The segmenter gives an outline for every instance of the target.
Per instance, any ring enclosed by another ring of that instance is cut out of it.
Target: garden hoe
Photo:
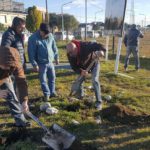
[[[50,128],[50,130],[35,116],[30,112],[28,112],[30,111],[26,112],[27,116],[28,116],[32,119],[44,130],[45,134],[43,138],[42,137],[42,141],[48,145],[48,146],[54,150],[64,150],[70,148],[73,143],[75,140],[76,139],[74,135],[73,135],[67,131],[63,129],[63,128],[56,124],[53,124]]]
[[[79,75],[75,81],[73,83],[71,87],[71,91],[69,96],[73,96],[77,94],[81,85],[85,78],[84,76],[80,75]],[[98,58],[97,58],[93,60],[90,64],[86,70],[87,72],[91,69],[94,64],[94,63],[98,61]]]

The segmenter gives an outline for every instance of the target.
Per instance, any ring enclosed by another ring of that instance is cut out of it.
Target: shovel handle
[[[48,128],[34,115],[29,111],[26,112],[27,116],[28,116],[38,124],[46,133],[49,133],[50,132]]]

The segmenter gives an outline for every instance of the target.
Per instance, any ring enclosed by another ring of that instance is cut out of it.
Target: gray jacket
[[[142,38],[144,37],[142,33],[138,30],[137,31],[136,27],[132,27],[125,36],[124,38],[124,42],[125,46],[137,46],[138,44],[138,39],[139,37]]]

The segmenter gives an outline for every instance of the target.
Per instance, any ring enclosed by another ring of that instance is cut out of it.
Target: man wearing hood
[[[138,39],[138,38],[142,38],[144,37],[142,33],[137,29],[135,24],[133,24],[127,33],[124,38],[124,43],[127,48],[126,51],[125,65],[124,66],[125,71],[127,71],[128,63],[129,65],[129,60],[131,53],[132,53],[135,59],[135,69],[138,70],[140,68],[139,55]]]

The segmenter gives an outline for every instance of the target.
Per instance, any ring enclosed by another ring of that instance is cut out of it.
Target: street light
[[[145,17],[144,21],[145,19],[144,24],[145,28],[146,26],[146,15],[144,14],[138,14],[144,16]]]
[[[85,42],[87,38],[87,0],[85,0]]]
[[[64,40],[64,21],[63,12],[63,8],[64,6],[69,4],[73,2],[74,1],[72,1],[62,4],[61,8],[62,20],[62,37]]]

